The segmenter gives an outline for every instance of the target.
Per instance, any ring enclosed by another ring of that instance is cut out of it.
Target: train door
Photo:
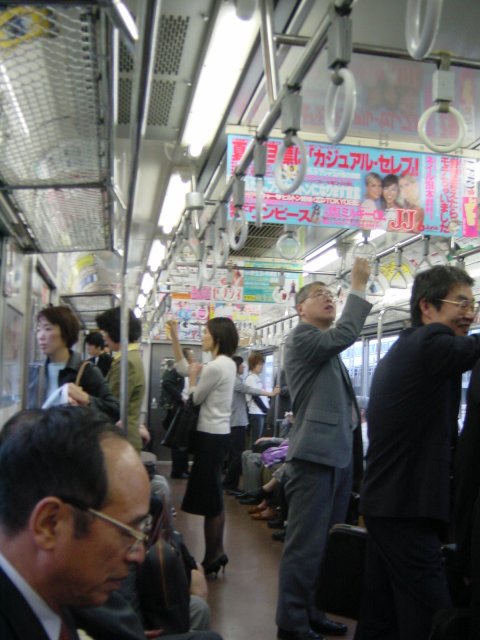
[[[15,243],[3,237],[1,244],[1,262],[0,279],[2,290],[0,309],[0,358],[2,365],[0,373],[0,414],[3,421],[20,408],[22,395],[23,375],[24,333],[25,329],[24,294],[22,288],[24,265],[24,257]]]

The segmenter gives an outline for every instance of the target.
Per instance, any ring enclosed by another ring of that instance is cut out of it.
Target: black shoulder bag
[[[190,395],[186,403],[179,406],[170,424],[163,440],[161,444],[169,448],[192,452],[193,451],[194,435],[197,428],[200,406],[194,404],[192,395]]]

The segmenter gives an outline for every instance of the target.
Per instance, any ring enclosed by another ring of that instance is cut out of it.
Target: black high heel
[[[204,568],[205,577],[210,574],[215,574],[215,579],[216,579],[220,570],[222,570],[225,574],[225,567],[229,560],[227,554],[221,554],[218,558],[207,565],[205,563],[201,563]]]

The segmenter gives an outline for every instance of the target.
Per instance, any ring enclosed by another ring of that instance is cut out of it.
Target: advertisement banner
[[[290,304],[294,305],[294,301],[296,293],[303,285],[303,277],[301,273],[298,274],[285,272],[283,285],[281,285],[280,277],[282,269],[302,269],[302,263],[291,262],[275,263],[276,272],[260,270],[255,270],[269,265],[263,261],[244,261],[243,265],[250,268],[244,272],[244,302],[265,303]]]
[[[403,233],[427,233],[431,235],[454,235],[468,237],[478,236],[478,212],[476,192],[477,159],[443,155],[400,151],[392,149],[359,147],[306,142],[307,154],[306,178],[293,194],[281,194],[274,180],[274,166],[281,140],[271,138],[267,143],[267,172],[264,181],[263,221],[269,223],[384,230]],[[227,172],[231,175],[250,141],[248,136],[229,134]],[[256,180],[251,166],[245,179],[246,187],[244,210],[250,223],[255,221],[255,202]],[[300,162],[298,148],[294,146],[286,150],[283,164],[290,167],[294,176]]]

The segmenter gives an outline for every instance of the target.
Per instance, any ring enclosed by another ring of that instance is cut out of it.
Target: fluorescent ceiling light
[[[152,244],[148,260],[148,267],[153,273],[157,272],[160,267],[162,261],[165,256],[166,249],[159,239],[155,239]]]
[[[319,247],[318,247],[308,254],[307,254],[305,258],[305,262],[308,263],[317,257],[325,253],[328,249],[332,247],[336,244],[336,240],[332,240]]]
[[[152,289],[154,282],[154,278],[150,273],[146,272],[143,276],[142,280],[141,287],[142,292],[146,295],[148,295]]]
[[[190,191],[190,183],[182,181],[180,175],[176,174],[171,175],[163,204],[159,218],[158,225],[163,227],[165,233],[170,233],[178,223],[185,207],[185,199],[186,193]]]
[[[191,155],[195,156],[199,155],[204,147],[209,145],[216,131],[227,106],[258,32],[259,26],[258,11],[250,21],[244,21],[238,18],[232,3],[224,3],[220,9],[199,79],[184,133],[182,143],[188,147]]]
[[[304,270],[305,273],[316,271],[329,264],[339,259],[338,253],[336,248],[331,248],[310,260],[305,263]]]
[[[380,229],[373,229],[370,233],[368,240],[370,242],[380,237],[386,233],[386,230]],[[359,242],[363,242],[364,238],[362,232],[358,232],[354,237],[354,241]]]

